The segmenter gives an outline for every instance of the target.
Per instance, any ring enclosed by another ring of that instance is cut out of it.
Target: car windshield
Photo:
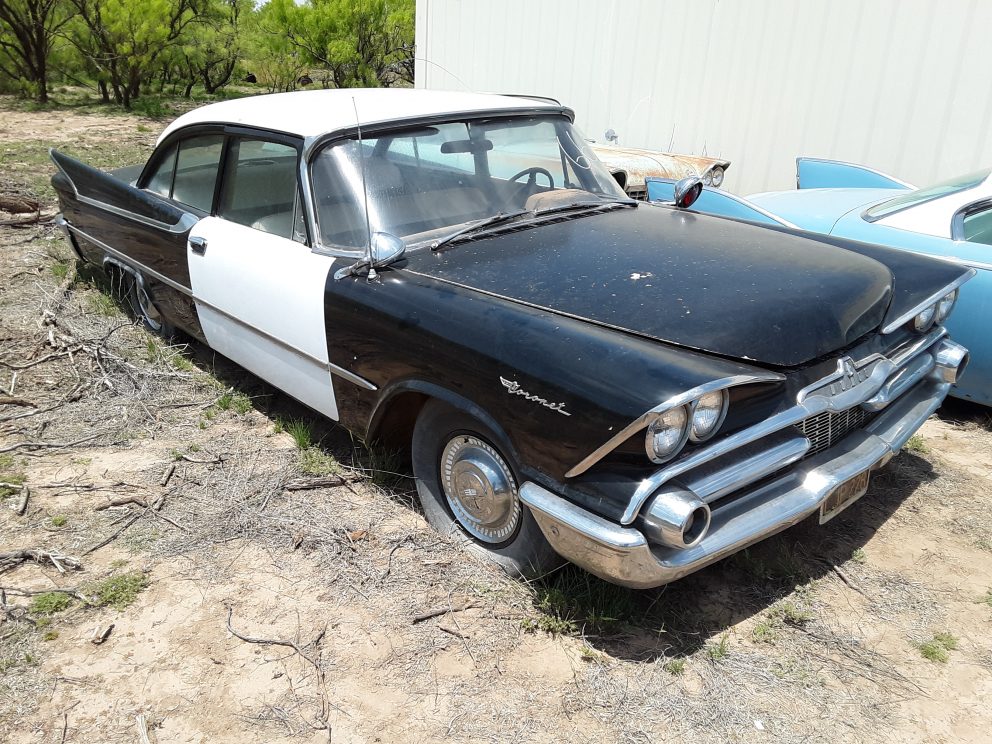
[[[534,212],[579,202],[605,203],[628,198],[565,116],[518,117],[456,121],[333,142],[320,151],[312,161],[311,172],[320,241],[323,245],[356,249],[367,245],[369,229],[398,235],[410,245],[443,238],[471,223],[517,212]]]
[[[957,177],[922,189],[918,189],[882,202],[871,207],[865,211],[864,216],[870,221],[874,221],[925,202],[977,187],[988,177],[992,169],[987,169]]]

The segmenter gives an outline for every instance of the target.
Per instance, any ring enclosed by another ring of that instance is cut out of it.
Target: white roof
[[[167,127],[159,137],[159,141],[176,129],[195,123],[219,123],[240,124],[268,129],[305,137],[315,136],[356,125],[356,108],[359,122],[363,125],[438,114],[469,112],[483,110],[523,108],[559,108],[553,102],[526,98],[489,94],[394,88],[390,89],[339,89],[306,91],[252,96],[205,105],[180,116]]]

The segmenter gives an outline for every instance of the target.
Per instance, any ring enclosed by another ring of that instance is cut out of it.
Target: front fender
[[[396,395],[408,390],[444,399],[474,415],[503,436],[522,470],[543,482],[563,483],[567,472],[649,409],[713,379],[766,372],[755,367],[651,341],[394,267],[382,272],[378,281],[355,278],[328,281],[325,308],[330,361],[374,383],[376,391],[363,391],[354,386],[339,389],[339,408],[343,423],[355,431],[372,431]],[[616,505],[592,504],[603,515],[617,517]]]

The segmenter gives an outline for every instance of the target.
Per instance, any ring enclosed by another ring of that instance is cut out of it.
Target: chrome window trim
[[[211,310],[305,360],[320,367],[337,376],[367,390],[374,391],[378,389],[374,383],[346,369],[329,362],[324,361],[233,315],[211,303],[196,297],[190,288],[176,282],[127,255],[115,249],[67,222],[68,229],[98,246],[103,250],[133,267],[187,296],[191,297],[195,303]]]
[[[749,428],[739,431],[655,472],[641,481],[621,518],[621,524],[628,525],[634,521],[646,501],[665,482],[700,465],[819,413],[831,410],[831,400],[824,396],[811,393],[838,378],[836,371],[803,389],[797,396],[797,404]],[[894,371],[916,354],[936,344],[948,332],[942,327],[938,327],[925,336],[915,340],[885,359],[891,364],[885,366]],[[873,398],[884,385],[886,380],[874,380],[870,378],[846,392],[859,391],[859,396],[845,396],[845,403],[857,397],[853,406]],[[855,365],[862,366],[874,360],[877,355],[872,355],[859,361]]]
[[[934,304],[946,295],[959,287],[976,275],[977,271],[973,268],[969,267],[967,271],[961,276],[911,309],[902,314],[892,321],[883,326],[881,330],[882,334],[889,334],[897,330],[903,325],[911,320],[918,314],[929,306]]]
[[[964,218],[974,212],[979,211],[983,211],[992,208],[992,197],[983,197],[983,198],[964,205],[955,212],[952,218],[951,225],[951,239],[956,241],[967,242],[964,236]]]
[[[781,382],[786,379],[783,374],[771,372],[757,373],[731,376],[708,382],[674,396],[644,413],[577,464],[564,475],[567,479],[583,473],[622,443],[646,426],[657,415],[675,407],[684,405],[705,394],[745,384],[765,382]]]

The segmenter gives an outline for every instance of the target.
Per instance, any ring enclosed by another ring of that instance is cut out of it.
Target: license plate
[[[819,521],[820,525],[827,522],[856,501],[867,492],[869,480],[869,471],[867,470],[841,484],[830,493],[821,505]]]

